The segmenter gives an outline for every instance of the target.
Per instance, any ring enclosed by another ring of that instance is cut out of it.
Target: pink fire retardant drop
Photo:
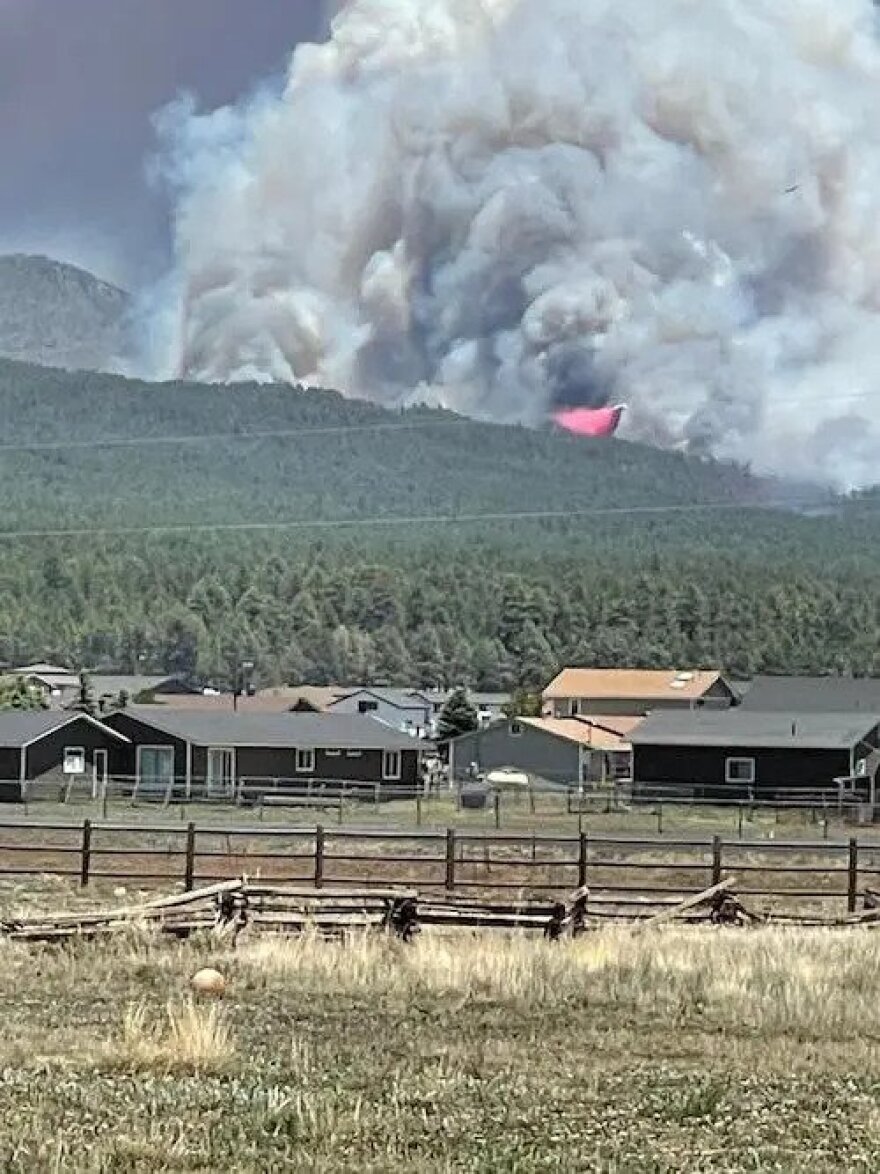
[[[577,435],[593,437],[606,437],[614,435],[619,425],[625,405],[594,409],[586,408],[577,408],[560,410],[553,415],[554,421],[562,428]]]

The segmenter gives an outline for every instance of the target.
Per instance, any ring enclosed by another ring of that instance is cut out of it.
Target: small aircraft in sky
[[[591,437],[609,437],[615,435],[627,405],[621,404],[597,408],[576,407],[560,409],[553,413],[552,419],[561,428],[576,435]]]

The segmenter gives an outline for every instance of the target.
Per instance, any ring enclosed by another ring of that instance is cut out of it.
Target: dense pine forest
[[[617,442],[588,442],[552,432],[481,424],[422,407],[395,414],[330,393],[280,388],[158,385],[2,363],[0,367],[0,465],[4,507],[0,527],[0,662],[46,659],[133,671],[177,671],[228,684],[240,659],[255,660],[260,681],[469,683],[483,688],[540,685],[563,663],[722,666],[731,671],[880,672],[880,504],[873,495],[832,506],[814,491],[810,513],[782,507],[806,493],[752,477],[742,469]]]

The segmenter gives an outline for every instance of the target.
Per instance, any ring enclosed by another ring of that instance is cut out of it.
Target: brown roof
[[[323,712],[343,691],[333,688],[304,686],[300,687],[278,687],[261,690],[252,696],[242,696],[238,698],[238,711],[242,713],[266,714],[290,712],[298,705],[311,706],[316,712]],[[209,713],[216,712],[231,712],[233,708],[232,694],[217,695],[198,694],[164,695],[157,698],[158,705],[169,710]]]
[[[657,700],[675,697],[694,699],[702,697],[722,677],[719,671],[687,670],[640,670],[616,669],[565,668],[548,685],[543,694],[544,699],[576,698],[585,700],[616,699],[620,700],[637,699]]]
[[[523,718],[523,722],[534,728],[582,745],[600,749],[614,750],[629,748],[624,738],[607,729],[592,725],[576,718]]]

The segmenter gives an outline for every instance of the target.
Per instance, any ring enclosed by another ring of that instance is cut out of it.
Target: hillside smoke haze
[[[385,403],[434,402],[480,418],[538,424],[557,408],[627,403],[623,435],[752,462],[755,468],[855,485],[875,479],[880,370],[880,46],[871,0],[523,0],[353,0],[336,15],[328,43],[297,48],[285,84],[203,117],[182,103],[160,117],[165,175],[176,200],[176,267],[153,323],[154,373],[223,381],[256,378],[319,384]]]

